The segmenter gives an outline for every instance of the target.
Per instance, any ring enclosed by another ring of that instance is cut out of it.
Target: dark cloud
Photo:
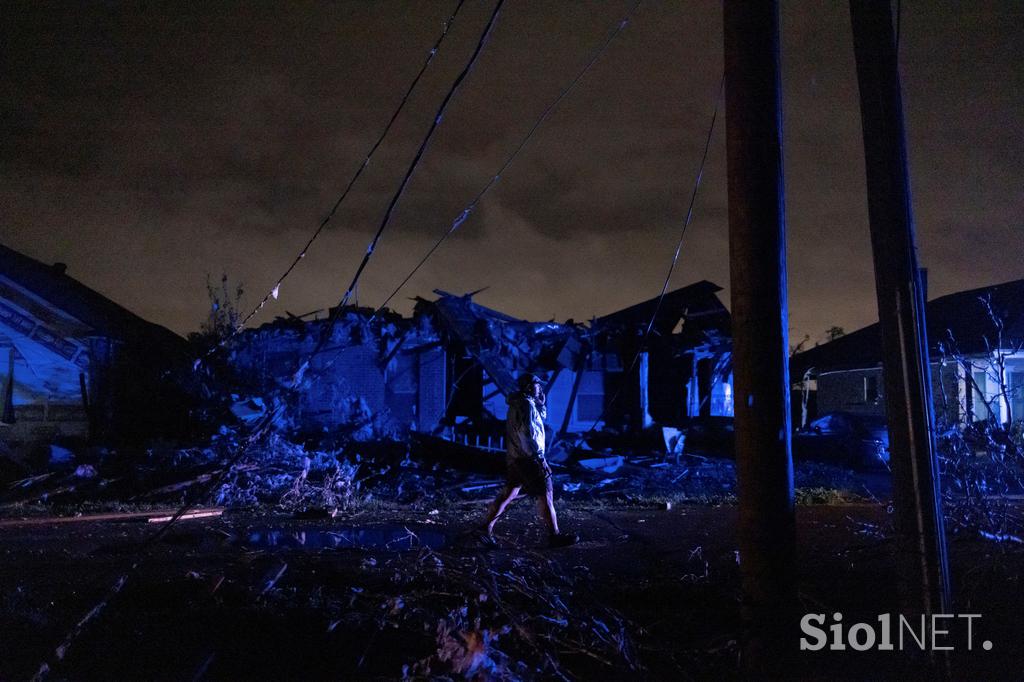
[[[75,276],[143,315],[185,333],[205,315],[205,273],[228,272],[258,300],[323,218],[389,117],[455,3],[199,3],[69,4],[5,1],[0,29],[0,211],[5,243],[43,260],[65,260]],[[406,311],[407,296],[490,287],[479,300],[525,318],[588,318],[652,296],[660,289],[687,205],[722,68],[720,3],[642,3],[631,25],[556,110],[474,214],[395,300]],[[1022,252],[1024,81],[1024,18],[1017,4],[902,2],[901,51],[920,255],[934,295],[1024,276]],[[783,3],[783,68],[791,326],[794,337],[869,323],[875,315],[856,79],[846,4],[823,0]],[[381,302],[503,162],[529,128],[602,42],[633,1],[507,5],[480,61],[453,101],[402,201],[360,288],[361,303]],[[265,315],[312,310],[336,303],[445,91],[467,58],[492,7],[469,1],[387,141],[326,233]],[[673,285],[706,278],[728,286],[724,121],[722,117]]]

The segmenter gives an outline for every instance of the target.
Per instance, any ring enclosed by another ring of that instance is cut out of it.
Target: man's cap
[[[530,373],[523,373],[518,378],[518,386],[520,390],[525,390],[534,384],[539,384],[543,385],[544,382],[537,375]]]

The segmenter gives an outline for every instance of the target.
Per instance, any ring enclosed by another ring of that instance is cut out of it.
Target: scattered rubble
[[[111,450],[70,470],[56,466],[44,472],[10,481],[0,493],[0,513],[44,513],[45,509],[78,512],[184,504],[270,511],[305,518],[326,517],[382,504],[419,509],[463,501],[491,499],[504,482],[505,456],[495,449],[454,443],[443,438],[414,434],[404,441],[353,443],[335,449],[321,449],[293,442],[276,432],[249,448],[242,459],[232,462],[240,441],[239,431],[224,428],[207,445],[179,449],[157,448],[139,465]],[[732,502],[736,496],[735,466],[731,460],[675,451],[684,434],[670,435],[667,447],[617,454],[609,448],[568,448],[562,462],[551,462],[555,490],[565,499],[659,506],[666,502]],[[832,503],[885,495],[884,485],[869,481],[851,471],[809,461],[796,465],[795,476],[799,502]]]

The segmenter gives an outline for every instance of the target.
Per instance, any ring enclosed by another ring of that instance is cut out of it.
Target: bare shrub
[[[966,410],[952,408],[952,399],[939,381],[941,413],[938,418],[938,450],[944,482],[943,494],[946,517],[952,530],[979,533],[990,539],[1020,541],[1024,519],[1014,498],[1024,492],[1024,423],[1019,415],[1013,413],[1014,391],[1022,389],[1008,385],[1007,358],[1021,351],[1024,342],[1004,338],[1005,323],[992,307],[990,299],[979,299],[995,329],[994,339],[984,338],[985,353],[965,354],[951,333],[939,345],[943,365],[954,364],[964,376],[973,408]],[[983,375],[986,384],[994,385],[994,390],[986,390],[975,378]],[[999,417],[1005,412],[1007,417],[1005,421]]]

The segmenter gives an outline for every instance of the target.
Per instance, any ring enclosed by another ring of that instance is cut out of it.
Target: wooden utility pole
[[[917,263],[900,83],[889,0],[850,0],[850,5],[861,106],[870,226],[882,343],[885,398],[889,428],[897,545],[897,568],[904,614],[950,613],[947,557],[938,480],[924,300]]]
[[[786,262],[780,79],[778,0],[724,0],[724,20],[731,302],[735,388],[735,447],[739,493],[739,538],[745,628],[743,664],[748,674],[760,676],[784,671],[784,661],[797,645],[795,610],[795,533],[788,369]]]

